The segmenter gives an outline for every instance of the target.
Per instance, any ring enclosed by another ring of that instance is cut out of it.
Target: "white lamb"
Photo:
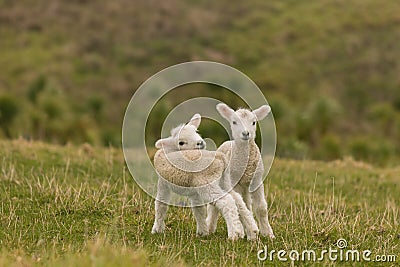
[[[259,149],[255,142],[256,128],[256,122],[265,118],[271,110],[270,106],[264,105],[252,112],[246,109],[239,109],[235,111],[225,104],[220,102],[216,107],[221,116],[230,122],[233,140],[225,142],[216,150],[225,154],[230,161],[229,166],[230,175],[226,176],[231,178],[231,186],[234,186],[234,190],[243,196],[249,210],[253,210],[257,219],[260,232],[261,235],[275,238],[273,231],[269,223],[268,216],[268,208],[264,193],[263,178],[264,167]],[[212,206],[208,206],[208,212],[207,223],[211,233],[215,231],[218,217],[218,213]]]
[[[167,204],[172,191],[178,194],[188,196],[191,202],[192,209],[197,223],[197,235],[209,235],[208,226],[206,222],[206,203],[211,203],[214,207],[221,212],[227,224],[228,238],[233,240],[244,236],[244,230],[242,224],[244,225],[248,239],[255,239],[258,233],[258,229],[255,221],[240,195],[235,192],[228,194],[222,190],[220,184],[224,181],[230,181],[224,177],[227,166],[227,162],[224,154],[213,151],[199,150],[205,148],[205,143],[197,132],[197,129],[201,121],[201,115],[195,114],[188,124],[178,126],[171,131],[171,137],[158,140],[156,144],[157,151],[154,158],[154,164],[159,177],[155,207],[155,221],[152,229],[152,233],[164,232],[165,226],[164,222],[168,206]]]

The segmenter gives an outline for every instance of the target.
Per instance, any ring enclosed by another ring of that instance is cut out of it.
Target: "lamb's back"
[[[227,162],[225,158],[225,155],[219,152],[202,150],[189,150],[173,152],[166,154],[162,150],[158,150],[154,157],[154,165],[157,172],[160,175],[166,180],[176,185],[184,187],[196,187],[208,184],[220,178],[227,166]]]

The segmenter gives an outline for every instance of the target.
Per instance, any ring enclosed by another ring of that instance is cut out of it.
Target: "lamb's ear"
[[[227,105],[223,103],[218,103],[216,107],[217,111],[219,112],[222,117],[229,121],[230,121],[232,115],[235,111],[232,109]]]
[[[192,125],[195,126],[196,130],[198,128],[201,122],[201,115],[197,113],[190,119],[190,120],[188,124],[188,125]]]
[[[163,147],[170,147],[175,145],[174,140],[172,137],[167,137],[169,138],[160,139],[156,141],[155,146],[157,149],[161,149]]]
[[[259,108],[253,111],[253,113],[257,118],[258,122],[259,121],[263,119],[270,113],[271,109],[272,108],[268,105],[264,105]]]

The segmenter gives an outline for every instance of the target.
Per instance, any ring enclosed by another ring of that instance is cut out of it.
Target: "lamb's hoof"
[[[208,233],[211,234],[215,233],[216,231],[217,225],[215,224],[211,224],[208,222],[207,221],[208,229]]]
[[[257,228],[256,230],[250,231],[247,235],[247,240],[253,241],[251,240],[257,240],[259,232],[259,231]]]
[[[154,225],[151,232],[152,234],[163,233],[165,229],[165,226],[162,226]]]
[[[196,231],[196,235],[200,237],[209,235],[209,231],[208,230],[204,230],[202,231]]]
[[[274,239],[275,237],[273,232],[271,228],[269,229],[267,229],[263,231],[260,229],[260,234],[265,237],[269,237],[270,239]]]
[[[240,223],[238,231],[239,235],[240,238],[244,238],[245,236],[245,232],[243,227]]]
[[[239,239],[240,237],[241,239],[240,234],[241,233],[236,233],[232,234],[228,234],[228,239],[232,241],[235,241]]]
[[[238,240],[240,238],[244,238],[245,235],[243,227],[238,227],[236,230],[230,233],[228,233],[228,239],[231,240]]]
[[[268,236],[272,239],[275,239],[275,237],[273,233],[272,233]]]

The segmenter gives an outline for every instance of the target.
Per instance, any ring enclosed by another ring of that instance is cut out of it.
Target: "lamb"
[[[224,103],[219,103],[216,107],[221,116],[230,122],[233,140],[225,142],[216,150],[225,154],[230,159],[228,176],[231,180],[231,187],[242,196],[249,210],[253,209],[258,222],[260,233],[263,236],[275,237],[268,219],[268,207],[265,198],[263,182],[263,177],[264,168],[259,148],[255,142],[256,128],[256,122],[265,118],[271,110],[270,106],[264,105],[252,112],[246,109],[238,109],[236,112]],[[215,232],[218,214],[214,207],[208,206],[208,213],[207,222],[210,233]]]
[[[164,232],[165,226],[164,222],[168,206],[167,204],[170,196],[171,191],[189,197],[197,225],[196,233],[199,235],[208,235],[209,233],[206,221],[206,204],[211,203],[214,207],[221,212],[226,222],[228,231],[228,238],[233,240],[244,237],[244,230],[242,224],[244,225],[248,239],[255,239],[258,233],[258,229],[255,221],[240,195],[235,192],[231,194],[222,190],[220,184],[227,180],[224,175],[227,164],[226,156],[220,152],[201,150],[205,148],[205,143],[197,132],[197,129],[201,121],[201,115],[195,114],[188,124],[178,126],[171,131],[171,136],[167,138],[158,140],[156,144],[157,151],[154,158],[154,164],[159,177],[157,191],[157,196],[155,202],[155,221],[152,229],[152,233]]]

